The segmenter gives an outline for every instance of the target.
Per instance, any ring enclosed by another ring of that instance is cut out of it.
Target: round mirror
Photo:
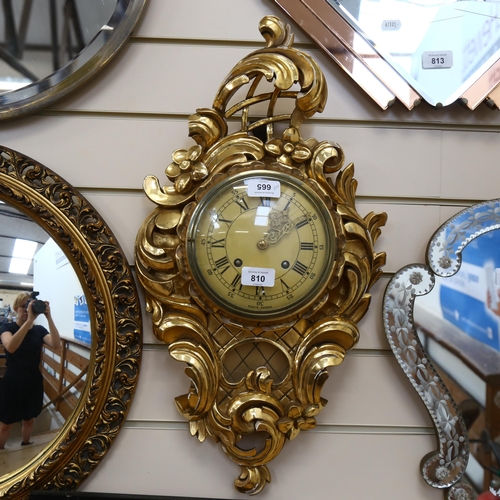
[[[141,14],[146,0],[40,0],[36,2],[30,0],[18,1],[4,0],[0,9],[0,120],[32,112],[49,105],[86,81],[104,66],[128,39]]]
[[[36,420],[29,446],[20,446],[19,429],[12,428],[4,450],[0,451],[0,495],[23,499],[33,489],[72,490],[86,478],[106,453],[122,425],[136,386],[141,354],[141,331],[139,303],[134,281],[124,255],[110,230],[95,209],[72,187],[48,168],[21,154],[0,146],[0,201],[0,220],[2,227],[0,242],[0,322],[12,322],[20,309],[12,306],[17,294],[21,290],[41,292],[36,299],[49,301],[51,314],[60,333],[61,341],[59,348],[44,348],[40,368],[44,381],[44,407]],[[29,260],[27,274],[14,268],[9,272],[13,243],[16,239],[34,241],[35,252]],[[44,317],[42,313],[35,321],[43,326]]]

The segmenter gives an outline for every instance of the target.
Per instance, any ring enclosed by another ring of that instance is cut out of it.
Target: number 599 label
[[[242,285],[251,285],[267,287],[273,287],[275,283],[275,268],[261,268],[243,267],[241,281]]]
[[[259,178],[252,178],[245,181],[247,185],[247,195],[250,197],[260,197],[279,198],[281,195],[280,182],[276,180],[263,179]]]
[[[453,65],[453,51],[428,51],[422,53],[422,65],[423,69],[434,69],[451,68]]]

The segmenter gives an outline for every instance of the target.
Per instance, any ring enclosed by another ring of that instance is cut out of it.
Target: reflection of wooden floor
[[[45,448],[47,444],[58,434],[59,430],[56,430],[36,435],[31,436],[32,445],[21,446],[21,438],[10,437],[3,450],[0,450],[0,476],[17,469],[26,464],[34,457]]]

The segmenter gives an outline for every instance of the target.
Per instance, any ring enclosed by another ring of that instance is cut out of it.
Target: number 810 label
[[[241,281],[242,285],[253,285],[267,287],[273,287],[275,283],[275,269],[271,268],[261,268],[243,267],[242,270]]]

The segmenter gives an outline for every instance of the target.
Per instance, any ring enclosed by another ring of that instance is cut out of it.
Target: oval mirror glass
[[[77,405],[85,385],[91,354],[91,341],[90,320],[86,298],[78,277],[65,254],[53,239],[29,217],[5,202],[0,202],[0,331],[18,319],[15,307],[17,297],[29,294],[49,303],[52,316],[60,334],[61,344],[59,348],[54,348],[44,343],[40,371],[43,377],[43,399],[41,412],[36,415],[33,429],[28,439],[30,445],[23,446],[21,422],[15,422],[10,430],[4,449],[0,450],[0,477],[25,465],[43,450],[59,433],[65,422],[71,415]],[[1,405],[6,405],[5,387],[12,378],[16,379],[16,366],[11,366],[6,382],[3,377],[8,369],[5,348],[0,341],[0,415],[3,415]],[[34,322],[49,330],[46,317],[41,313]]]
[[[47,106],[82,84],[104,67],[128,39],[141,14],[146,0],[36,0],[13,1],[4,0],[0,7],[0,120],[32,112]]]

